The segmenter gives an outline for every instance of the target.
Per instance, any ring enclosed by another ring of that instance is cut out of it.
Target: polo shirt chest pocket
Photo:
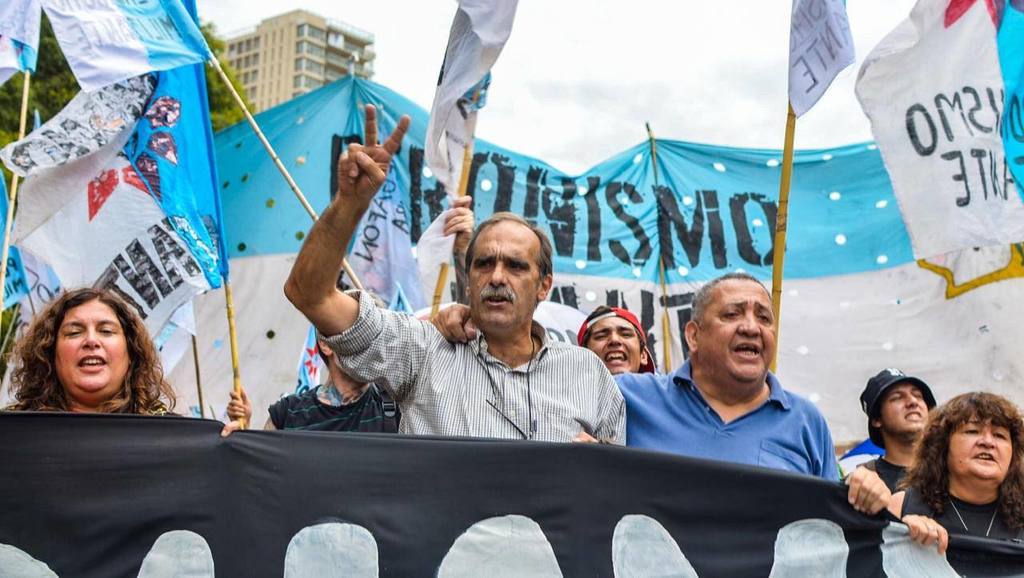
[[[771,440],[766,440],[761,441],[758,459],[758,465],[763,467],[800,473],[808,473],[812,471],[811,465],[806,456],[800,453]]]

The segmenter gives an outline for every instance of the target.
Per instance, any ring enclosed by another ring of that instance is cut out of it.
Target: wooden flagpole
[[[205,418],[204,398],[203,393],[200,370],[197,340],[196,336],[192,334],[191,339],[197,389],[198,401],[201,417]]]
[[[469,141],[464,148],[464,152],[457,197],[465,196],[468,189],[469,174],[472,161],[475,138],[475,116],[474,119]],[[438,313],[443,295],[444,288],[447,283],[447,278],[450,266],[447,261],[441,265],[432,300],[430,319],[433,319]],[[473,95],[472,102],[475,106],[480,97],[480,90],[478,88]]]
[[[240,395],[242,390],[240,370],[240,364],[237,340],[233,299],[230,283],[227,278],[223,278],[227,315],[229,330],[229,340],[232,366],[233,386],[234,392]],[[240,421],[242,429],[247,429],[248,425],[247,420],[243,417]]]
[[[659,256],[659,278],[663,304],[662,309],[663,314],[662,318],[663,346],[663,370],[667,375],[672,369],[671,358],[670,319],[668,309],[668,296],[665,265],[664,259]],[[650,144],[652,166],[654,173],[655,186],[659,186],[656,141],[651,128],[649,122],[645,122]]]
[[[775,322],[776,342],[778,344],[781,327],[781,303],[783,275],[786,246],[788,204],[793,165],[796,116],[793,107],[789,105],[787,118],[783,156],[782,172],[780,180],[779,202],[773,247],[773,269],[771,299]],[[777,365],[778,348],[770,365],[771,372],[775,372]]]
[[[15,173],[12,178],[9,195],[2,250],[0,254],[0,301],[2,301],[6,281],[10,244],[10,240],[19,183],[19,175]],[[26,129],[29,93],[31,73],[26,70],[24,76],[18,138],[19,141],[24,138]]]
[[[438,313],[443,295],[443,290],[447,283],[447,277],[449,272],[450,266],[448,262],[443,262],[440,268],[439,275],[433,295],[430,318],[433,319]],[[460,176],[459,189],[456,196],[460,197],[465,196],[468,186],[470,167],[472,160],[474,140],[471,140],[464,148],[463,162]]]
[[[235,89],[215,56],[209,59],[209,63],[214,67],[231,94],[236,103],[242,111],[247,121],[259,139],[268,154],[301,204],[313,221],[318,220],[318,215],[309,202],[280,159],[275,150],[251,114],[241,97]],[[343,259],[343,268],[357,289],[364,290],[362,283],[348,264],[347,259]]]

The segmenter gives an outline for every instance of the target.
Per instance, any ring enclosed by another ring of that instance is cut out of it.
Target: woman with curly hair
[[[989,393],[971,392],[951,399],[931,416],[912,465],[901,485],[906,491],[895,493],[889,509],[900,517],[909,516],[940,524],[948,533],[1000,539],[1024,539],[1024,424],[1020,410],[1006,398]]]
[[[142,320],[128,304],[112,292],[103,289],[83,288],[64,293],[37,316],[15,348],[11,389],[16,403],[7,410],[117,413],[164,415],[174,403],[174,391],[164,379],[158,354]]]

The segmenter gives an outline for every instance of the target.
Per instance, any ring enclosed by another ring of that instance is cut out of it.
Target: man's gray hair
[[[721,283],[732,280],[753,282],[760,286],[770,297],[770,293],[766,287],[755,277],[749,273],[741,272],[731,272],[716,278],[704,284],[694,295],[691,306],[691,319],[696,322],[701,323],[705,310],[709,304],[715,288]]]
[[[478,237],[485,229],[502,221],[511,221],[522,225],[530,230],[538,239],[540,243],[540,252],[537,263],[542,278],[553,273],[552,255],[553,251],[551,242],[545,233],[539,228],[520,216],[510,212],[497,212],[479,224],[471,237],[466,253],[465,262],[467,272],[471,270],[476,241]]]

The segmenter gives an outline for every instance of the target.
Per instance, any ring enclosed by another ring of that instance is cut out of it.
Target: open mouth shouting
[[[107,366],[106,360],[99,356],[86,356],[79,360],[77,367],[86,372],[95,372]]]
[[[762,355],[762,347],[758,344],[751,342],[746,342],[735,345],[732,350],[732,352],[742,359],[749,360],[760,360]]]

